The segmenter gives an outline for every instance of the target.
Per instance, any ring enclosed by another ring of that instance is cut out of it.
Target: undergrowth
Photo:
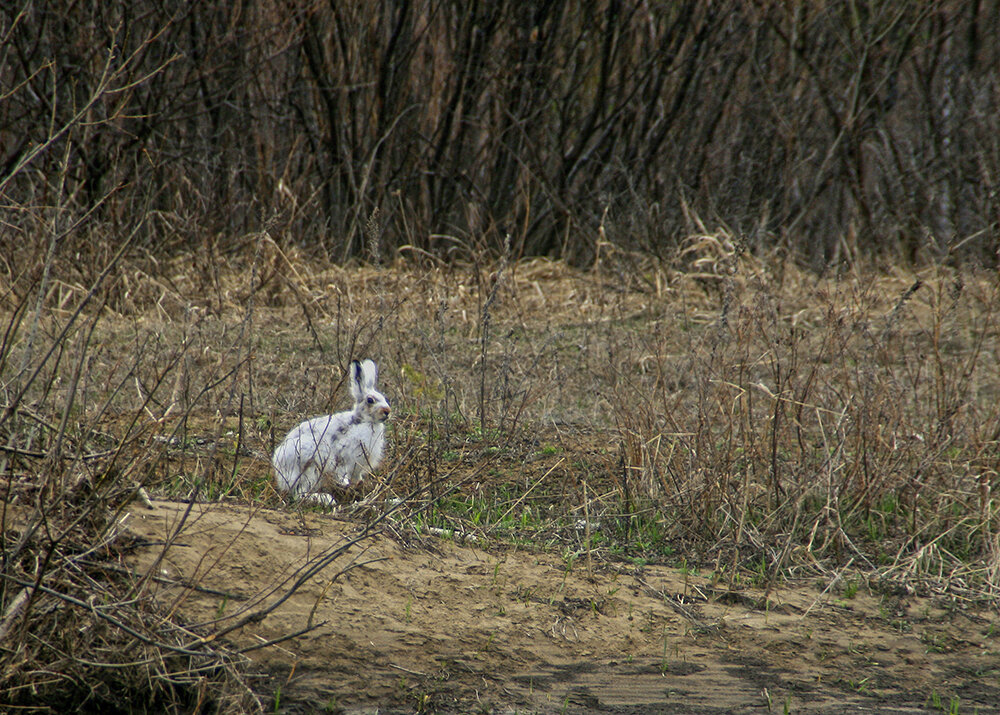
[[[788,578],[821,576],[831,583],[843,574],[977,598],[995,598],[1000,580],[997,503],[1000,396],[996,276],[975,270],[874,268],[821,278],[740,250],[733,236],[700,235],[671,263],[611,250],[586,272],[545,260],[341,267],[311,263],[265,234],[248,238],[241,253],[176,256],[167,269],[129,253],[127,243],[86,281],[62,279],[60,253],[28,254],[2,277],[0,468],[2,480],[0,611],[0,703],[55,708],[67,697],[101,708],[181,712],[201,707],[262,709],[244,669],[245,655],[226,645],[225,634],[272,608],[264,602],[208,629],[191,631],[149,595],[154,574],[131,572],[126,514],[137,495],[289,508],[272,486],[268,456],[277,440],[304,417],[346,408],[345,367],[355,357],[376,358],[393,411],[390,452],[380,473],[340,499],[342,514],[366,526],[360,538],[388,532],[403,540],[430,535],[501,547],[555,550],[567,559],[653,561],[709,572],[733,585],[775,588]],[[340,553],[323,554],[299,575],[334,564]]]

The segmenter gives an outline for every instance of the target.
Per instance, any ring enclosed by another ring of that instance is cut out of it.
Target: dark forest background
[[[863,257],[997,264],[1000,212],[1000,1],[830,2],[455,0],[248,0],[244,2],[5,2],[0,13],[0,187],[3,242],[12,245],[53,240],[90,243],[128,233],[151,254],[183,250],[208,240],[226,242],[265,228],[280,239],[339,260],[399,250],[459,257],[464,250],[499,250],[508,234],[514,255],[554,255],[582,264],[591,260],[599,240],[664,258],[691,232],[721,226],[758,252],[784,251],[818,270]]]

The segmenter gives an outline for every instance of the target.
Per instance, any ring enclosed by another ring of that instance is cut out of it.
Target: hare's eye
[[[369,405],[374,404],[374,398],[370,396],[367,398],[367,402]]]

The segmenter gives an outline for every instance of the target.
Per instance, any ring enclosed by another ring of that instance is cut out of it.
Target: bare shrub
[[[512,257],[558,255],[589,266],[602,240],[669,258],[683,237],[696,232],[691,211],[750,238],[748,249],[761,255],[778,248],[820,270],[865,256],[894,255],[910,260],[996,262],[997,241],[995,179],[999,173],[995,43],[1000,17],[988,4],[955,2],[798,5],[735,2],[639,3],[614,1],[563,4],[505,1],[475,7],[454,3],[258,3],[167,8],[155,3],[104,5],[13,3],[0,12],[2,52],[0,191],[17,206],[65,204],[60,223],[107,224],[114,235],[136,214],[152,212],[139,243],[154,255],[201,244],[209,235],[227,242],[270,224],[283,239],[338,262],[364,254],[366,221],[378,209],[381,255],[403,248],[450,259],[457,243],[486,246],[498,255],[509,233]],[[33,239],[25,212],[6,217],[7,228]]]

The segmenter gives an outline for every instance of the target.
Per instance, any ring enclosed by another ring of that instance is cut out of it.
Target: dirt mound
[[[1000,645],[989,615],[901,593],[873,595],[863,588],[847,599],[843,589],[804,584],[770,592],[725,589],[700,576],[660,566],[596,565],[591,569],[553,554],[459,544],[444,538],[414,538],[407,542],[331,516],[220,505],[194,505],[157,501],[151,509],[135,505],[130,528],[147,543],[135,554],[135,567],[156,573],[158,600],[181,613],[193,630],[284,600],[268,617],[230,634],[237,648],[255,647],[312,625],[305,635],[249,651],[284,712],[508,712],[705,713],[782,711],[836,713],[852,711],[911,713],[960,702],[961,712],[993,712],[1000,699]],[[289,594],[291,584],[325,559],[331,562]]]

